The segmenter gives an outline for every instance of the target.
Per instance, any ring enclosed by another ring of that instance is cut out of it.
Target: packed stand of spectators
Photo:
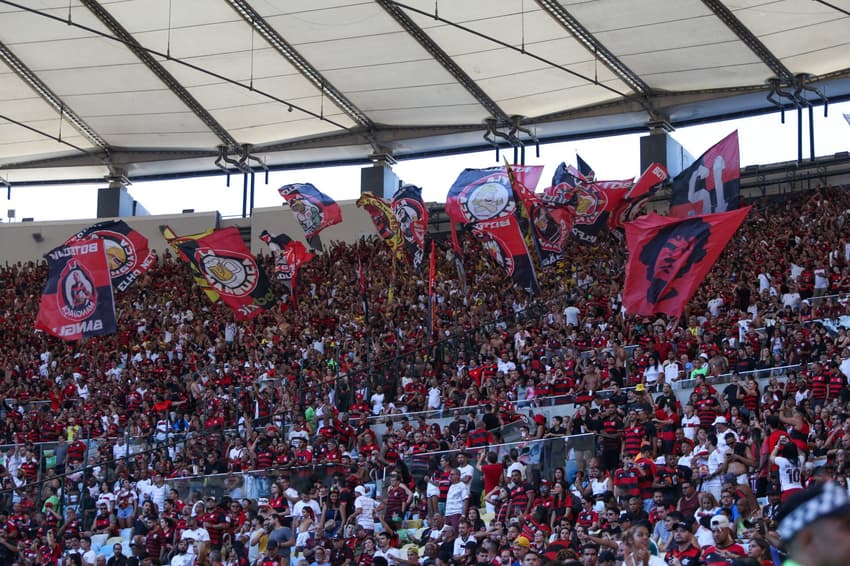
[[[519,564],[580,561],[584,564],[727,564],[746,555],[766,565],[779,544],[774,523],[781,502],[809,483],[835,480],[846,490],[850,422],[847,384],[850,373],[850,334],[818,321],[847,314],[847,303],[830,295],[850,292],[850,199],[844,189],[825,189],[799,197],[758,203],[680,319],[633,317],[621,311],[625,248],[614,238],[599,248],[570,248],[561,264],[538,273],[542,292],[533,298],[507,285],[504,275],[466,240],[466,281],[458,282],[451,251],[440,252],[431,332],[426,279],[392,263],[381,241],[333,245],[300,270],[297,303],[237,325],[225,307],[211,304],[168,250],[154,269],[117,299],[117,335],[68,345],[31,330],[46,272],[43,264],[12,265],[0,270],[0,396],[5,399],[0,435],[7,446],[0,478],[0,564],[209,564],[378,565]],[[184,480],[221,473],[223,489],[175,490]],[[595,432],[594,449],[564,451],[564,436]],[[521,423],[521,443],[503,445],[501,431]],[[685,380],[694,385],[690,399],[680,403],[671,386]],[[560,405],[565,416],[522,415],[545,405]],[[363,263],[368,280],[365,302],[357,282],[357,263]],[[713,387],[710,377],[730,373],[730,383]],[[452,413],[452,422],[441,428],[433,417]]]

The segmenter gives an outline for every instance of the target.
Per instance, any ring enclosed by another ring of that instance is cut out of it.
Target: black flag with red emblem
[[[747,207],[730,212],[696,216],[684,219],[659,216],[655,214],[644,216],[625,224],[626,238],[629,252],[623,296],[623,302],[628,312],[646,316],[661,313],[671,316],[680,316],[686,305],[698,288],[751,208]]]

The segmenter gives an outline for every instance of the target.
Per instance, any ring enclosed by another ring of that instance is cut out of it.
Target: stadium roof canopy
[[[775,109],[774,101],[785,105],[821,99],[812,86],[832,100],[850,99],[850,0],[368,0],[0,0],[0,178],[13,168],[15,181],[101,178],[123,172],[135,179],[216,170],[216,162],[257,164],[253,157],[277,167],[364,161],[386,155],[402,158],[488,146],[488,139],[502,145],[578,137],[672,127]]]

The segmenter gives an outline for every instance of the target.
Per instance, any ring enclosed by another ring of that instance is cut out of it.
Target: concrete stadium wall
[[[0,264],[30,261],[41,261],[44,254],[63,243],[71,236],[89,225],[110,219],[84,219],[79,220],[35,222],[0,224]],[[139,216],[124,218],[125,222],[148,238],[151,248],[160,253],[165,250],[166,244],[159,230],[160,225],[169,225],[179,234],[190,234],[200,232],[211,227],[217,228],[220,224],[220,214],[215,211],[197,213],[149,216]],[[42,241],[36,241],[37,236]]]

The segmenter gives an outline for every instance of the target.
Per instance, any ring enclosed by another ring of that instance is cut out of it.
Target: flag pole
[[[427,335],[429,346],[432,342],[432,339],[434,323],[434,295],[435,273],[435,249],[434,242],[432,239],[431,243],[429,275],[428,298]]]

